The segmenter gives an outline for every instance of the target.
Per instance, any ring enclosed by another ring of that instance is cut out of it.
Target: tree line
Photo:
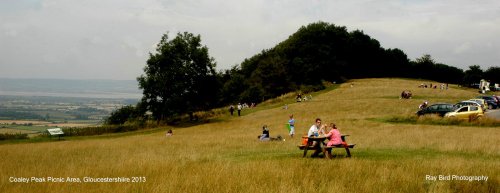
[[[429,54],[411,61],[402,50],[396,48],[392,49],[382,48],[379,42],[359,30],[349,32],[345,27],[323,22],[316,22],[302,27],[287,39],[272,48],[264,50],[227,70],[216,72],[215,68],[216,64],[213,58],[208,55],[208,47],[201,45],[201,37],[187,32],[179,33],[171,40],[167,33],[162,36],[155,53],[151,53],[144,69],[144,74],[137,78],[140,87],[143,91],[143,98],[135,107],[127,106],[112,113],[106,123],[115,124],[120,124],[132,118],[136,119],[144,116],[146,111],[151,112],[154,120],[165,120],[188,113],[193,120],[193,112],[205,110],[239,102],[257,103],[290,92],[308,92],[323,89],[324,81],[340,83],[356,78],[395,77],[425,79],[448,83],[467,85],[478,83],[480,79],[487,79],[493,82],[499,83],[500,67],[492,67],[484,71],[477,65],[470,66],[466,71],[449,65],[435,62]]]

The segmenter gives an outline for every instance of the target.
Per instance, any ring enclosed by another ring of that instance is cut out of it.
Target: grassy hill
[[[165,131],[109,138],[90,138],[86,140],[71,140],[29,144],[0,144],[0,192],[159,192],[285,192],[289,193],[320,192],[498,192],[500,185],[500,131],[500,127],[449,126],[422,124],[398,124],[376,121],[381,118],[412,115],[423,100],[433,102],[455,102],[477,96],[476,91],[452,86],[447,90],[417,88],[422,81],[397,79],[360,79],[343,84],[335,89],[316,96],[311,101],[289,104],[288,109],[259,107],[267,110],[245,112],[242,117],[227,117],[205,124],[191,127],[175,128],[173,137],[165,137]],[[337,157],[331,160],[316,158],[302,158],[302,153],[296,146],[318,116],[325,123],[335,122],[342,134],[350,134],[347,141],[358,145],[351,151],[353,158],[344,158],[345,151],[334,149]],[[20,183],[10,182],[11,177],[71,177],[83,180],[87,177],[98,178],[137,177],[142,182],[116,183],[49,183]],[[426,175],[489,176],[488,181],[426,180]],[[265,123],[270,127],[272,137],[279,134],[286,137],[286,142],[260,142],[256,139]],[[284,127],[290,113],[295,115],[297,137],[290,139]],[[400,91],[408,89],[413,92],[414,98],[409,100],[399,100]]]

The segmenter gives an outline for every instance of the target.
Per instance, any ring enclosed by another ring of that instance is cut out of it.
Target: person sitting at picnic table
[[[315,122],[310,128],[308,132],[308,137],[316,137],[320,135],[318,134],[324,134],[324,127],[325,129],[326,125],[321,125],[321,119],[319,118],[317,118]]]
[[[321,120],[320,118],[316,118],[315,123],[310,128],[308,132],[308,137],[318,137],[320,133],[320,131],[324,131],[324,129],[326,125],[321,125]],[[315,152],[310,156],[313,157],[317,157],[318,155],[321,151],[319,147],[320,144],[316,141],[314,141],[312,145],[313,147],[314,145]]]
[[[326,138],[330,140],[328,141],[327,145],[329,147],[343,144],[346,145],[345,142],[343,142],[341,138],[341,134],[334,123],[330,123],[330,127],[329,125],[330,130],[328,134],[325,135]]]
[[[259,135],[259,140],[262,141],[268,141],[270,140],[269,129],[267,126],[268,125],[264,125],[262,129],[263,131],[262,130],[262,135]]]

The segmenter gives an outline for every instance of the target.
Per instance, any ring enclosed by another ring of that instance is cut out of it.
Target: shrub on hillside
[[[301,85],[300,87],[300,91],[304,94],[305,94],[318,91],[326,88],[325,87],[324,85]]]
[[[15,134],[3,133],[5,134],[0,134],[0,140],[13,140],[28,139],[28,134],[17,133]]]
[[[131,105],[127,105],[120,108],[112,112],[110,116],[105,121],[106,124],[111,125],[120,125],[132,120],[136,119],[140,119],[142,116],[139,110],[135,107]]]
[[[64,136],[83,136],[100,135],[110,133],[115,133],[133,131],[139,130],[142,127],[139,125],[130,124],[126,124],[124,125],[105,125],[97,127],[74,128],[63,128]]]

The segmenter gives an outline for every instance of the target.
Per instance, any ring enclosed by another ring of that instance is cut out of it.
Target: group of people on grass
[[[289,118],[287,125],[287,129],[289,130],[289,134],[292,139],[295,133],[295,121],[292,113],[292,115],[289,116],[290,120]],[[269,133],[269,129],[266,124],[265,126],[264,124],[262,134],[257,137],[262,141],[268,141],[271,139]],[[281,136],[277,136],[280,137],[281,139]]]
[[[321,119],[317,118],[314,123],[310,128],[308,131],[307,136],[310,137],[315,137],[322,136],[326,137],[329,141],[326,145],[329,146],[333,146],[345,144],[346,143],[342,141],[340,132],[334,123],[330,123],[329,125],[325,124],[322,124]],[[288,123],[289,134],[292,139],[295,134],[295,120],[291,114],[289,117]],[[270,137],[269,133],[269,129],[266,124],[263,127],[263,131],[262,135],[259,135],[259,139],[262,141],[268,141]],[[314,146],[318,146],[320,144],[313,143],[312,145]],[[325,131],[328,129],[328,132]]]
[[[300,92],[298,95],[297,93],[296,100],[298,102],[306,101],[308,100],[312,100],[312,95],[302,97],[302,95]]]
[[[256,103],[251,103],[250,107],[247,103],[238,103],[238,104],[235,109],[235,106],[231,105],[230,106],[228,110],[229,110],[231,116],[233,116],[234,111],[237,110],[238,116],[241,116],[241,111],[246,108],[254,108],[256,105]]]
[[[426,84],[422,83],[417,87],[422,88],[430,88],[437,89],[437,85],[438,86],[436,83],[433,87],[433,85],[431,82],[429,86]],[[440,84],[440,89],[443,90],[448,90],[449,86],[447,82],[446,84],[442,83],[444,84]]]

